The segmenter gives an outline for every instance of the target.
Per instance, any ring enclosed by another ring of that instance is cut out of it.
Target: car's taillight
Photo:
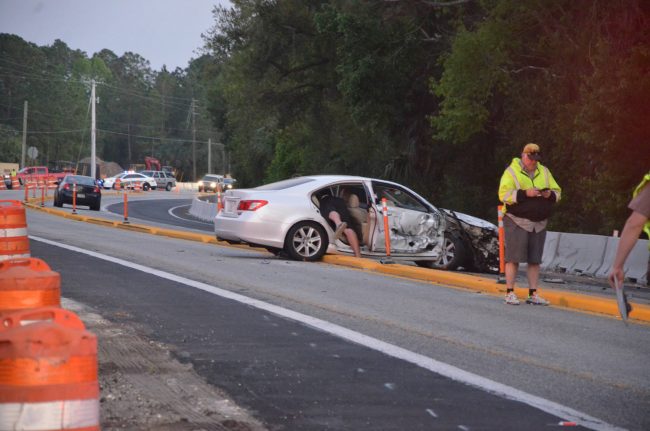
[[[63,188],[66,190],[70,190],[70,185],[67,183],[66,183]]]
[[[243,200],[239,202],[238,209],[240,211],[255,211],[268,204],[268,201],[264,200]]]
[[[97,186],[94,187],[94,192],[96,193],[100,193],[100,188]]]

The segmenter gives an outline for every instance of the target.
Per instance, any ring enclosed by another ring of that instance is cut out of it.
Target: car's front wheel
[[[324,228],[320,225],[314,222],[300,222],[293,226],[288,233],[285,242],[285,249],[288,255],[294,260],[313,261],[321,259],[327,250],[328,242],[328,237]]]
[[[167,192],[171,191],[172,187],[172,183],[167,183],[165,188]]]
[[[463,265],[466,257],[466,251],[462,240],[458,236],[454,235],[445,234],[444,241],[440,258],[436,261],[418,261],[415,263],[419,266],[431,268],[435,269],[454,270]]]
[[[151,186],[150,187],[149,183],[144,182],[146,183],[143,183],[143,191],[147,191],[150,190]]]

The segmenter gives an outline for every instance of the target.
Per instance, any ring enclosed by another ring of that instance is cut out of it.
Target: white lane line
[[[181,206],[176,206],[169,209],[168,212],[169,215],[177,219],[187,222],[191,222],[208,225],[212,225],[213,223],[198,220],[190,219],[186,219],[176,215],[172,212],[176,209],[191,206],[189,205],[179,205]]]
[[[599,431],[625,431],[623,429],[571,408],[500,383],[400,347],[329,322],[220,288],[173,274],[92,251],[30,235],[29,239],[87,255],[198,289],[302,323],[311,327],[413,364],[456,381],[475,387],[504,398],[524,403],[565,420],[575,422],[584,427]]]
[[[438,415],[431,409],[426,409],[426,412],[431,416],[434,418],[438,418]]]

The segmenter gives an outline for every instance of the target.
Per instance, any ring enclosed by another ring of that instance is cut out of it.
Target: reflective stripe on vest
[[[99,400],[95,399],[85,400],[65,400],[48,402],[26,403],[0,403],[0,431],[19,430],[36,430],[40,431],[95,427],[99,430]]]

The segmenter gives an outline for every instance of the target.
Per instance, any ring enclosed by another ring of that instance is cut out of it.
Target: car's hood
[[[497,226],[485,220],[466,214],[459,212],[446,209],[443,209],[447,214],[453,217],[452,212],[460,220],[472,226],[494,230],[496,230]]]

